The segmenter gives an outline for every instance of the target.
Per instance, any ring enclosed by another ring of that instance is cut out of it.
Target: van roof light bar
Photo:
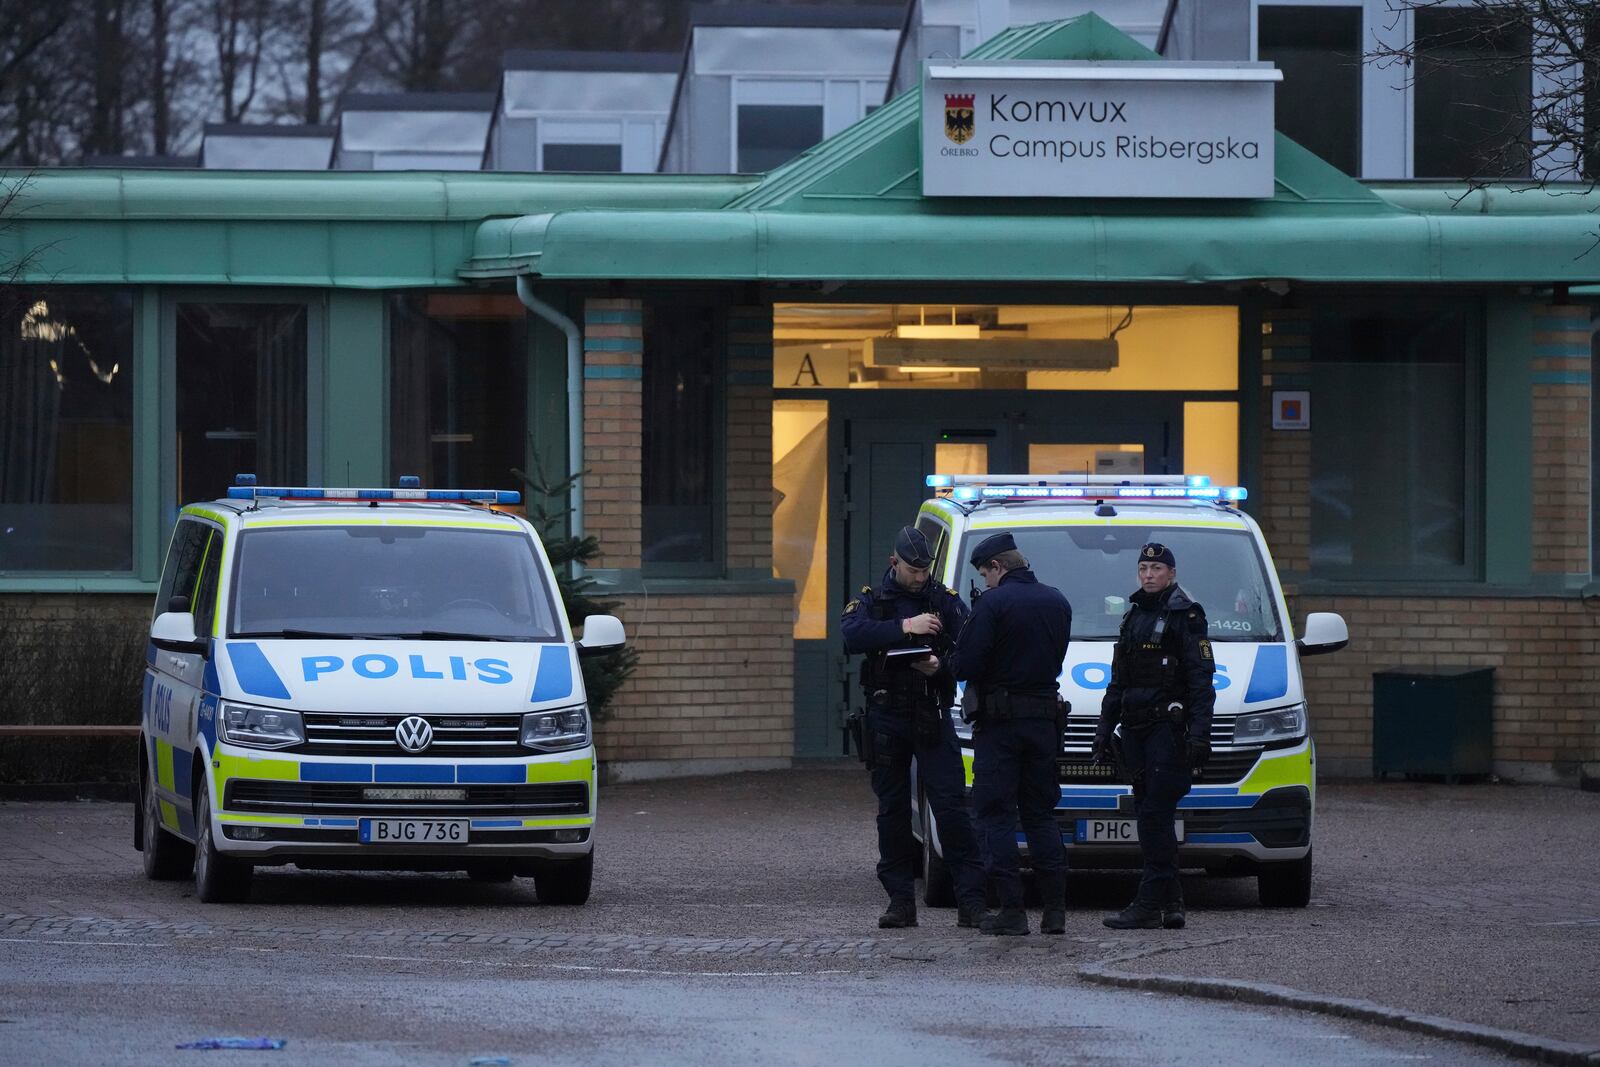
[[[423,489],[419,487],[395,488],[295,487],[257,485],[255,475],[244,474],[236,477],[236,485],[228,489],[227,499],[258,501],[262,499],[294,500],[451,502],[496,505],[516,505],[521,503],[521,492],[515,491],[484,489]]]
[[[924,479],[930,488],[947,490],[950,497],[960,503],[1009,499],[1039,499],[1206,500],[1232,505],[1248,498],[1244,487],[1213,486],[1205,475],[1146,475],[1135,478],[1105,475],[1061,475],[1039,476],[1009,475],[936,475]]]

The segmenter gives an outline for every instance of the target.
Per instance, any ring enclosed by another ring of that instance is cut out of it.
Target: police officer
[[[955,883],[959,926],[976,928],[984,913],[983,874],[965,798],[965,773],[949,709],[954,702],[954,683],[947,652],[967,620],[968,610],[959,597],[929,575],[933,553],[925,535],[909,525],[900,530],[879,588],[866,587],[846,607],[840,624],[847,654],[866,653],[860,676],[867,705],[861,746],[878,802],[879,879],[891,900],[879,919],[879,928],[917,926],[913,871],[917,846],[912,830],[911,760],[915,757],[919,779],[935,816],[945,861]]]
[[[985,581],[988,590],[978,599],[956,649],[955,675],[976,693],[974,803],[987,863],[1000,897],[1001,908],[984,919],[980,929],[987,934],[1028,934],[1015,833],[1019,823],[1028,841],[1043,906],[1041,933],[1065,933],[1065,855],[1054,813],[1061,795],[1056,761],[1064,725],[1058,682],[1071,632],[1071,607],[1059,590],[1039,582],[1008,532],[985,537],[970,554],[970,561]]]
[[[1176,559],[1169,548],[1156,542],[1141,547],[1138,562],[1139,590],[1131,596],[1131,606],[1123,618],[1094,744],[1096,763],[1114,759],[1113,730],[1120,723],[1120,761],[1132,779],[1143,872],[1135,900],[1120,913],[1103,919],[1105,926],[1117,929],[1182,928],[1185,924],[1174,823],[1176,806],[1192,785],[1191,768],[1201,768],[1210,755],[1209,736],[1215,697],[1213,678],[1215,667],[1204,610],[1177,583]]]

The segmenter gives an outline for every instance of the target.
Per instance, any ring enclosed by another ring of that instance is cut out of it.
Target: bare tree
[[[254,102],[261,83],[262,67],[267,55],[273,31],[274,3],[270,0],[206,0],[210,25],[215,43],[217,87],[221,100],[221,120],[228,124],[242,121]]]
[[[474,0],[376,0],[372,29],[371,66],[376,74],[396,88],[407,91],[426,91],[456,88],[454,65],[471,31],[479,6]]]
[[[360,0],[287,0],[280,6],[282,37],[274,56],[274,74],[277,96],[268,109],[275,118],[291,119],[313,125],[324,122],[330,100],[337,99],[349,86],[351,79],[363,73],[361,68],[375,33],[368,21],[368,4]]]
[[[1432,143],[1443,144],[1446,157],[1476,166],[1472,173],[1419,175],[1429,177],[1461,177],[1476,186],[1495,181],[1524,180],[1540,184],[1578,180],[1595,183],[1600,155],[1600,4],[1587,0],[1389,0],[1394,17],[1383,36],[1367,54],[1367,61],[1402,69],[1403,83],[1419,93],[1426,89],[1438,98],[1418,107],[1419,121],[1439,124]]]
[[[0,24],[8,28],[0,37],[0,161],[35,160],[48,155],[46,148],[50,90],[51,50],[61,41],[78,8],[74,3],[41,4],[33,0],[0,0]]]

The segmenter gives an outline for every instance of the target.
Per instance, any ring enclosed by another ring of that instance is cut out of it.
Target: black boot
[[[910,899],[896,899],[891,901],[878,920],[879,929],[914,927],[918,926],[915,902]]]
[[[1117,915],[1108,916],[1103,919],[1103,926],[1114,929],[1161,929],[1163,920],[1162,908],[1142,901],[1136,900]]]
[[[975,900],[970,902],[962,903],[958,906],[958,916],[957,927],[978,929],[986,915],[986,908],[982,900]]]
[[[981,921],[980,930],[984,935],[1026,935],[1030,933],[1026,913],[1022,908],[1002,907],[999,911],[990,913]]]
[[[1040,925],[1040,932],[1044,934],[1065,934],[1065,876],[1063,872],[1052,875],[1039,877],[1038,884],[1043,912]]]
[[[1174,890],[1174,896],[1162,909],[1162,926],[1166,929],[1183,929],[1186,924],[1185,906],[1181,886],[1177,885]]]

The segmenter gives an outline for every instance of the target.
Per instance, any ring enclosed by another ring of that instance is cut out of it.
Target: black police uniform
[[[1181,926],[1184,921],[1174,822],[1177,804],[1192,786],[1192,771],[1209,757],[1209,734],[1215,700],[1213,681],[1215,667],[1204,610],[1176,582],[1158,594],[1135,592],[1122,623],[1096,734],[1095,751],[1101,759],[1111,754],[1114,727],[1121,724],[1121,763],[1132,779],[1143,872],[1136,898],[1121,915],[1106,919],[1107,925],[1130,927]],[[1170,549],[1156,543],[1143,546],[1140,558],[1175,565]]]
[[[914,874],[917,846],[912,830],[911,760],[916,760],[918,778],[936,818],[944,859],[954,882],[962,925],[975,925],[983,910],[983,873],[965,797],[965,772],[949,709],[954,702],[954,682],[949,663],[949,648],[967,620],[968,609],[958,596],[932,578],[919,591],[900,588],[890,567],[877,590],[867,587],[846,608],[840,624],[847,654],[867,653],[860,677],[867,704],[862,748],[878,803],[879,879],[891,900],[880,924],[886,926],[915,925]],[[926,536],[907,526],[896,540],[896,555],[911,566],[924,567],[932,562]],[[932,678],[886,655],[891,648],[932,647],[943,663]],[[926,613],[938,614],[943,629],[940,635],[906,635],[900,621]]]
[[[1042,931],[1064,931],[1065,854],[1054,812],[1061,798],[1057,765],[1062,729],[1058,681],[1070,638],[1072,609],[1064,596],[1025,568],[1007,571],[996,586],[979,596],[955,653],[955,677],[978,689],[978,715],[974,728],[974,805],[987,865],[1000,896],[1001,912],[985,921],[985,933],[1027,933],[1016,833],[1019,822],[1029,846],[1045,912]],[[998,534],[981,541],[970,557],[974,566],[1016,547],[1011,534]]]

